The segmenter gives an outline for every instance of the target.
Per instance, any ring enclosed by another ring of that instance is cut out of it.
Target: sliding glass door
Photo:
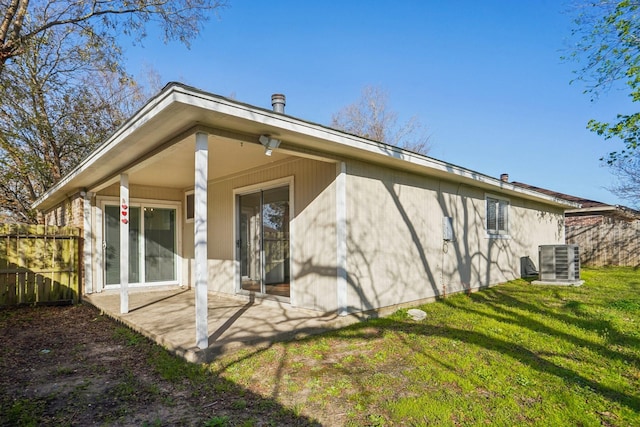
[[[144,209],[144,258],[145,282],[163,282],[176,280],[176,210],[172,209],[148,207]]]
[[[290,298],[289,224],[290,220],[289,197],[289,185],[280,187],[252,192],[238,196],[238,244],[241,278],[241,290]]]
[[[141,205],[129,207],[129,284],[150,284],[175,282],[177,278],[177,245],[176,208]],[[104,209],[104,243],[105,285],[120,285],[120,206],[105,204]]]
[[[105,270],[105,285],[118,285],[120,282],[120,206],[105,206],[104,212],[105,220],[105,243],[104,248]],[[140,242],[139,238],[140,234],[140,207],[130,207],[129,213],[129,283],[140,283],[140,264],[139,253]]]

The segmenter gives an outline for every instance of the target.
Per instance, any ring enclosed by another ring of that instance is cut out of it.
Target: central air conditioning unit
[[[539,281],[558,282],[573,282],[580,281],[580,270],[579,245],[541,245],[539,248]]]

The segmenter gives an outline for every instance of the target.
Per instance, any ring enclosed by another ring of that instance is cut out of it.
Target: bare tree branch
[[[68,1],[50,0],[12,0],[4,12],[0,29],[0,67],[10,59],[24,52],[25,43],[45,33],[52,28],[88,24],[83,28],[90,29],[97,43],[121,33],[132,35],[138,40],[146,36],[145,25],[151,21],[158,22],[164,33],[165,41],[175,38],[188,46],[190,40],[197,35],[203,22],[209,18],[209,13],[214,13],[226,6],[226,0],[141,0],[132,2],[127,0],[110,0],[89,2],[81,0]],[[28,16],[28,22],[25,26],[25,20]]]
[[[345,107],[332,116],[331,126],[337,129],[366,138],[385,143],[423,154],[429,153],[429,136],[424,132],[424,128],[418,118],[414,117],[399,125],[397,113],[389,108],[388,94],[384,90],[373,86],[367,86],[363,89],[359,100]]]
[[[630,206],[636,208],[640,208],[640,152],[636,151],[631,155],[617,162],[611,166],[612,171],[616,177],[616,183],[609,190],[623,199],[629,202]]]
[[[122,56],[118,38],[121,34],[129,35],[138,41],[146,36],[145,29],[149,23],[158,24],[167,39],[176,39],[186,44],[196,35],[211,13],[226,5],[225,0],[0,0],[0,80],[0,216],[13,218],[22,222],[35,222],[38,216],[30,210],[31,204],[48,188],[73,168],[129,116],[135,112],[150,95],[141,85],[135,83],[120,65]],[[157,76],[151,76],[156,80],[148,82],[158,87]]]

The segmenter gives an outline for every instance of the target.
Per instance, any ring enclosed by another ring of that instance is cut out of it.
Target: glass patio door
[[[105,218],[105,243],[104,248],[105,270],[105,285],[119,285],[120,281],[120,206],[105,206],[104,212]],[[129,283],[140,283],[139,251],[140,217],[140,207],[130,207],[129,212]]]
[[[145,282],[164,282],[176,280],[176,210],[164,208],[144,207],[144,260]]]
[[[129,284],[147,284],[175,282],[177,278],[177,267],[176,254],[177,246],[176,209],[147,206],[130,206],[129,211]],[[120,285],[120,207],[113,205],[104,205],[104,251],[105,285]]]
[[[241,277],[241,290],[279,296],[289,298],[290,294],[289,224],[290,219],[289,210],[289,185],[277,188],[259,191],[239,196],[238,204],[239,208],[238,228],[239,234],[238,242]]]

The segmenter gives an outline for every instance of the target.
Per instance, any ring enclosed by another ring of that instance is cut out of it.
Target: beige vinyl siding
[[[295,279],[295,287],[292,291],[292,296],[295,296],[295,305],[327,312],[337,310],[336,223],[336,194],[335,190],[336,164],[313,161],[306,161],[299,165],[300,173],[296,175],[295,187],[296,191],[295,206],[295,215],[293,227],[295,234],[292,249],[292,275]]]
[[[439,259],[438,248],[441,241],[441,219],[436,217],[434,210],[426,207],[437,205],[437,181],[363,163],[355,162],[347,164],[347,196],[348,254],[347,258],[348,282],[347,304],[350,311],[366,310],[426,298],[436,292],[438,269],[436,263]]]
[[[520,277],[521,257],[529,257],[537,264],[538,245],[564,243],[563,210],[517,198],[501,196],[509,200],[509,222],[508,237],[497,238],[488,236],[485,227],[485,194],[482,190],[466,186],[462,186],[454,190],[453,186],[443,185],[443,197],[446,201],[445,205],[453,218],[456,235],[455,242],[443,242],[443,270],[442,293],[452,293],[500,283]]]
[[[209,285],[210,291],[234,294],[237,286],[234,276],[235,269],[234,214],[234,190],[293,176],[293,216],[291,220],[292,257],[291,262],[293,286],[291,292],[291,305],[322,311],[336,310],[336,289],[335,191],[334,184],[336,172],[336,164],[305,159],[293,159],[256,171],[209,183],[208,217]],[[185,223],[184,228],[183,249],[186,266],[193,265],[193,223]],[[187,276],[193,281],[193,267]]]
[[[129,189],[129,198],[134,199],[158,200],[177,201],[182,202],[184,197],[183,191],[176,189],[160,187],[147,186],[131,185]],[[106,196],[119,197],[120,193],[119,182],[97,193],[98,196]]]
[[[515,198],[509,196],[509,238],[489,238],[485,229],[485,192],[478,188],[361,163],[353,162],[348,165],[347,191],[348,245],[348,266],[349,276],[348,303],[350,310],[355,311],[394,305],[495,284],[520,277],[520,257],[528,256],[537,263],[537,245],[564,243],[562,210]],[[443,241],[443,217],[453,217],[454,241],[448,242]]]

